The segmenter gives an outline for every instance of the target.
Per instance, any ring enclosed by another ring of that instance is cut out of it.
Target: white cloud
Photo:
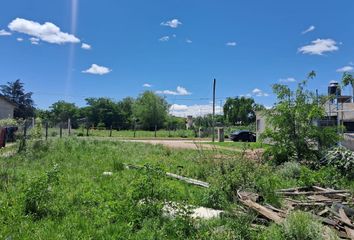
[[[142,85],[144,86],[142,87],[151,88],[152,86],[152,85],[148,83],[146,83]]]
[[[172,20],[164,22],[161,23],[162,26],[167,26],[172,28],[176,28],[183,23],[181,22],[177,19],[172,19]]]
[[[176,91],[169,90],[157,91],[156,92],[157,94],[172,95],[180,95],[182,96],[187,95],[191,95],[191,93],[187,91],[187,89],[183,87],[179,86],[178,86],[176,90]]]
[[[197,104],[193,105],[186,105],[175,104],[171,105],[169,111],[172,115],[180,117],[186,117],[190,115],[195,117],[198,116],[202,116],[213,113],[212,112],[212,104],[198,105]],[[216,107],[215,105],[215,110],[216,114],[222,114],[222,107],[218,105]]]
[[[0,36],[8,36],[12,35],[12,33],[7,31],[3,29],[1,30],[0,31]]]
[[[16,39],[18,42],[22,42],[23,40],[23,38],[18,38]]]
[[[259,97],[265,97],[270,96],[268,95],[270,94],[266,93],[260,89],[258,88],[256,88],[252,90],[252,95]]]
[[[81,72],[86,73],[101,75],[107,74],[111,72],[112,70],[106,67],[97,65],[98,64],[92,64],[90,68]]]
[[[353,62],[349,62],[349,65],[354,66],[354,63]]]
[[[310,26],[305,30],[301,33],[303,34],[306,34],[307,33],[315,30],[315,26],[312,25]]]
[[[170,40],[170,37],[168,36],[164,36],[160,38],[159,41],[164,42],[166,42]]]
[[[279,82],[288,83],[292,82],[296,82],[296,79],[292,77],[288,77],[286,78],[281,78],[280,77]]]
[[[91,50],[91,45],[84,43],[82,43],[81,48],[87,50]]]
[[[36,22],[20,18],[17,18],[11,22],[8,26],[10,30],[26,34],[46,42],[51,43],[57,44],[72,43],[77,43],[81,40],[71,34],[67,33],[61,31],[59,27],[54,24],[50,22],[46,22],[43,24]]]
[[[336,51],[339,49],[336,42],[332,39],[318,39],[313,41],[312,41],[310,45],[307,45],[302,47],[298,49],[298,51],[304,54],[317,55],[323,55],[323,53],[327,52],[331,52]]]
[[[190,43],[188,44],[192,43],[192,40],[188,39],[186,39],[186,43]]]
[[[32,45],[38,45],[40,40],[40,39],[32,37],[33,38],[29,38],[29,42],[30,41]]]
[[[354,69],[352,66],[345,66],[336,70],[338,72],[352,72]]]
[[[227,41],[226,46],[234,47],[238,44],[235,42],[228,42]]]

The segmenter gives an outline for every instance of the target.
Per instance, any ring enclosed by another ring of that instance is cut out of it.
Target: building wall
[[[13,118],[14,110],[15,106],[9,103],[9,102],[2,98],[0,98],[0,119]]]

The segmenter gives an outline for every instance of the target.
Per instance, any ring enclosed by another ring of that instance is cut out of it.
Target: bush
[[[220,189],[215,187],[212,187],[206,190],[204,194],[202,199],[202,203],[204,206],[217,209],[221,209],[226,205],[227,201],[225,193]]]
[[[283,164],[278,171],[278,172],[283,178],[290,179],[299,179],[301,174],[301,167],[299,163],[297,162],[287,162]]]
[[[328,151],[328,152],[323,163],[334,167],[339,170],[342,175],[346,176],[350,179],[354,179],[354,152],[353,152],[342,147],[334,148],[335,149]]]
[[[58,166],[54,165],[52,169],[36,179],[31,182],[30,183],[25,191],[24,208],[24,213],[27,215],[31,215],[37,219],[40,219],[49,215],[52,211],[53,204],[52,201],[55,195],[53,190],[53,186],[57,185],[59,183],[59,179],[58,175],[59,173]]]
[[[323,233],[324,231],[323,226],[317,221],[308,213],[297,211],[290,214],[287,218],[282,224],[278,226],[274,225],[267,229],[263,235],[262,239],[267,240],[287,239],[292,240],[319,240],[324,239]],[[337,239],[332,232],[331,239]]]

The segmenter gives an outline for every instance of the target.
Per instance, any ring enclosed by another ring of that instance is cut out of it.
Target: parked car
[[[235,142],[237,141],[250,142],[256,142],[256,134],[250,131],[246,130],[240,130],[242,131],[237,131],[230,134],[230,139]]]

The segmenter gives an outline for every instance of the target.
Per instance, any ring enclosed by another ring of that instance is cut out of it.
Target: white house
[[[14,114],[14,109],[16,108],[16,104],[10,101],[5,97],[0,95],[0,119],[13,118]]]

